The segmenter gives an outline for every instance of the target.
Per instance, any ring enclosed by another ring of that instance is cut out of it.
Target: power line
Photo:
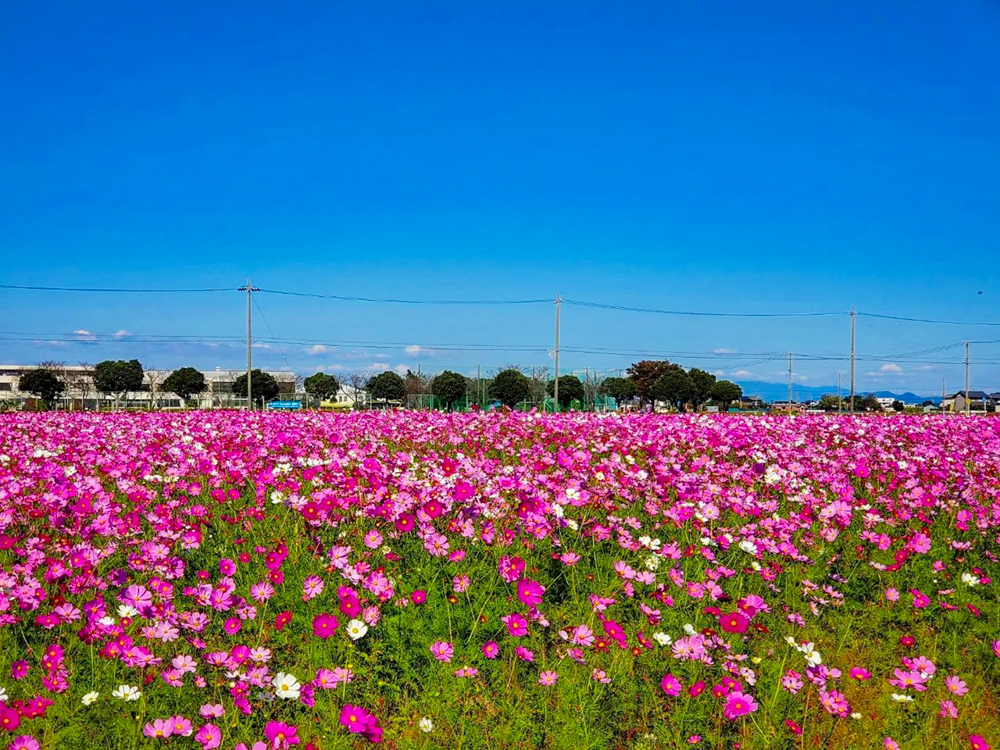
[[[497,300],[425,300],[386,298],[376,298],[320,294],[268,289],[259,289],[261,293],[308,298],[327,299],[342,301],[352,301],[372,303],[383,303],[417,305],[524,305],[546,303],[552,303],[551,299]]]
[[[104,293],[210,293],[239,291],[234,288],[171,289],[158,289],[142,288],[138,289],[118,288],[99,288],[65,287],[26,286],[18,285],[0,284],[0,289],[55,292]]]
[[[264,322],[266,327],[274,340],[277,340],[259,304],[254,297],[253,301]],[[286,366],[290,369],[292,369],[286,358],[283,350],[280,345],[276,344],[279,352]]]
[[[909,322],[913,322],[929,324],[953,325],[972,326],[1000,326],[1000,322],[967,322],[946,320],[926,319],[861,312],[859,311],[857,315],[866,317]]]
[[[633,307],[568,299],[563,299],[565,303],[577,306],[600,309],[666,315],[708,317],[763,318],[817,317],[843,315],[847,313],[841,312],[779,313],[729,313],[690,311],[683,311]]]

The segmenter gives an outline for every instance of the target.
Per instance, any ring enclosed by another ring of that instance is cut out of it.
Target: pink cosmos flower
[[[495,659],[499,652],[499,647],[496,641],[489,641],[482,646],[481,650],[484,656],[489,659]]]
[[[227,634],[232,635],[239,633],[242,628],[242,623],[240,619],[235,617],[233,618],[229,618],[224,622],[223,627],[224,630]]]
[[[728,694],[723,710],[725,716],[731,720],[747,714],[756,711],[759,706],[751,695],[739,691]]]
[[[661,688],[666,695],[672,697],[677,697],[682,690],[682,684],[673,674],[667,674],[662,679],[660,685]]]
[[[221,717],[226,713],[222,704],[205,704],[200,707],[199,714],[205,718],[217,718]]]
[[[427,595],[425,591],[421,590],[416,590],[411,594],[410,599],[414,604],[418,605],[422,604],[426,601]]]
[[[454,672],[454,676],[461,678],[475,677],[479,673],[479,669],[468,666],[464,666]]]
[[[607,676],[605,671],[595,668],[592,669],[591,678],[593,680],[602,683],[610,683],[611,679]]]
[[[143,734],[148,737],[157,738],[167,738],[173,735],[173,725],[169,719],[158,719],[146,724],[143,729]]]
[[[237,572],[237,567],[234,561],[227,558],[222,558],[219,563],[219,567],[220,573],[224,576],[232,576]]]
[[[872,675],[869,671],[863,668],[859,667],[853,667],[850,671],[850,676],[854,679],[861,681],[865,681],[870,679]]]
[[[938,716],[942,718],[949,718],[954,719],[958,718],[958,710],[954,703],[950,700],[942,700],[940,703],[940,711]]]
[[[990,746],[985,739],[979,735],[973,734],[968,737],[972,750],[990,750]]]
[[[216,726],[209,723],[201,727],[195,735],[195,740],[202,745],[203,750],[213,750],[221,746],[222,734],[220,729]]]
[[[449,642],[441,641],[437,641],[431,645],[430,650],[436,659],[447,663],[451,661],[454,651],[453,645]]]
[[[462,593],[468,590],[470,583],[470,579],[468,575],[458,575],[453,577],[453,591],[456,593]]]
[[[952,675],[945,678],[945,686],[951,693],[959,697],[963,696],[969,692],[966,684],[958,675]]]
[[[20,680],[27,676],[30,668],[29,663],[24,660],[16,660],[11,663],[11,675],[14,680]]]
[[[886,750],[900,750],[898,743],[890,737],[885,737],[883,741],[883,745]]]
[[[544,671],[540,673],[538,683],[543,686],[554,686],[558,680],[558,674],[554,671]]]
[[[511,583],[519,579],[523,573],[525,568],[525,564],[524,560],[518,557],[511,557],[504,555],[500,560],[498,566],[499,573],[505,582]]]
[[[351,704],[344,704],[339,719],[339,723],[353,733],[360,734],[373,743],[381,742],[382,736],[382,729],[378,725],[378,719],[362,708]]]
[[[534,662],[534,657],[533,652],[522,646],[518,646],[515,650],[515,655],[520,659],[527,662]]]
[[[517,613],[514,613],[501,617],[501,621],[506,625],[511,636],[517,637],[521,637],[527,634],[527,620],[521,615]]]
[[[190,736],[194,731],[192,723],[187,718],[178,715],[169,718],[172,728],[172,734],[178,736]]]
[[[723,613],[719,618],[719,624],[722,630],[726,632],[742,634],[747,631],[750,621],[746,616],[739,612],[732,613]]]
[[[37,740],[30,735],[20,735],[15,737],[9,746],[9,750],[40,750],[40,746]]]
[[[885,594],[887,601],[894,602],[899,600],[900,595],[898,590],[894,588],[887,588]]]

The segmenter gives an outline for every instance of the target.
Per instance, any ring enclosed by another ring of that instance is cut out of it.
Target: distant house
[[[947,412],[984,411],[993,411],[1000,402],[1000,394],[989,395],[980,390],[971,390],[967,392],[963,390],[946,397],[942,402],[941,406],[942,410]]]
[[[785,402],[773,402],[770,406],[770,411],[774,412],[801,413],[805,411],[805,404],[783,401]]]
[[[876,400],[881,408],[886,411],[890,410],[897,399],[890,397],[877,397]]]

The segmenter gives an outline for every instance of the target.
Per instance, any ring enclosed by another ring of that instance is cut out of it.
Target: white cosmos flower
[[[279,672],[275,676],[272,681],[278,697],[290,699],[298,699],[300,696],[301,684],[294,675]]]
[[[433,729],[433,724],[432,720],[428,717],[424,717],[419,720],[418,725],[420,730],[426,733],[430,733]]]
[[[669,646],[672,642],[672,638],[668,634],[658,631],[653,634],[653,639],[661,646]]]
[[[83,705],[89,706],[95,702],[99,696],[99,693],[95,691],[87,693],[83,696],[81,701]]]
[[[123,604],[118,607],[118,615],[123,618],[125,617],[134,618],[139,614],[138,610],[130,605]]]
[[[915,699],[912,696],[895,693],[891,695],[892,700],[899,702],[911,702]]]
[[[962,573],[961,580],[970,587],[974,587],[980,583],[979,577],[969,572]]]
[[[135,701],[139,699],[141,695],[141,691],[136,687],[124,684],[119,686],[113,691],[112,695],[117,698],[127,701]]]
[[[813,666],[817,666],[822,664],[822,658],[819,652],[814,650],[806,654],[805,658],[807,662]]]
[[[0,685],[0,702],[7,702],[9,697],[6,691],[7,690]]]
[[[351,639],[355,641],[360,639],[368,632],[368,628],[367,624],[360,620],[356,619],[352,619],[347,626],[347,633]]]

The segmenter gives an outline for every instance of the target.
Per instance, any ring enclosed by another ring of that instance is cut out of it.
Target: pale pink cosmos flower
[[[949,718],[954,719],[958,718],[958,710],[954,703],[950,700],[942,700],[940,703],[940,711],[938,716],[942,718]]]
[[[437,641],[431,645],[430,650],[436,659],[447,663],[451,661],[454,651],[453,645],[449,642],[441,641]]]
[[[558,680],[558,675],[556,671],[541,671],[538,682],[541,686],[554,686]]]
[[[967,685],[958,675],[952,675],[945,678],[945,684],[949,692],[959,697],[963,696],[969,692]]]

